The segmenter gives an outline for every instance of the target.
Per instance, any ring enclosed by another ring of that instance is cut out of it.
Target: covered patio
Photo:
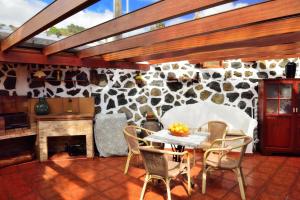
[[[26,19],[16,20],[24,15],[0,17],[0,62],[0,200],[15,200],[103,199],[107,200],[120,199],[125,200],[140,199],[144,186],[146,190],[144,199],[213,199],[295,200],[300,198],[300,83],[299,79],[300,51],[300,0],[153,0],[149,1],[101,0],[43,0],[39,1],[27,0],[9,4],[6,0],[0,0],[0,10],[13,12],[21,6],[32,9]],[[147,165],[147,158],[159,160]],[[149,177],[161,180],[155,181],[149,180],[149,184],[145,187]],[[170,180],[170,194],[167,188]],[[192,189],[189,196],[189,185]]]

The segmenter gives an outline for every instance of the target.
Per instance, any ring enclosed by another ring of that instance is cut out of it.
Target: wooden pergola
[[[231,0],[183,0],[179,1],[171,0],[163,0],[146,7],[116,18],[56,42],[41,49],[28,49],[19,47],[20,44],[68,17],[96,2],[96,0],[57,0],[51,4],[33,17],[6,38],[1,41],[0,62],[12,62],[78,66],[147,69],[148,65],[136,63],[147,60],[149,64],[188,60],[192,63],[199,63],[209,61],[215,61],[240,58],[246,61],[265,59],[295,57],[300,56],[300,0],[273,0],[197,19],[190,21],[107,43],[81,50],[75,53],[65,52],[67,50],[134,30],[140,28],[190,13],[203,10],[231,2]]]

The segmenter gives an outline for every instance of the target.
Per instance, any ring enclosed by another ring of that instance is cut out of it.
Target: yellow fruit
[[[189,129],[187,125],[183,123],[179,122],[176,122],[170,125],[169,126],[168,130],[174,135],[181,136],[185,136],[189,134]]]

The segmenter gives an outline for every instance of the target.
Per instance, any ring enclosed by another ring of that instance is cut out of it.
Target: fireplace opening
[[[48,137],[47,139],[48,147],[48,156],[51,160],[51,158],[55,158],[61,156],[65,157],[82,156],[86,156],[86,137],[84,136],[57,136],[52,137]]]

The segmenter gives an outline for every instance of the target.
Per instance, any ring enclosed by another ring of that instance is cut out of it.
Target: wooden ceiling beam
[[[41,53],[42,52],[19,49],[12,49],[7,52],[0,52],[0,62],[13,63],[30,63],[50,65],[57,65],[76,66],[96,68],[119,68],[126,69],[145,70],[149,70],[149,65],[132,63],[130,62],[107,62],[102,60],[98,58],[91,58],[81,59],[76,56],[72,55],[60,55],[46,56]]]
[[[250,57],[246,57],[241,59],[243,63],[244,62],[257,61],[262,60],[266,60],[279,59],[294,58],[298,58],[300,57],[300,53],[296,54],[292,54],[280,55],[282,54],[276,55],[260,56]]]
[[[127,61],[132,62],[137,62],[155,60],[171,59],[175,57],[183,57],[190,54],[205,52],[209,52],[221,50],[231,49],[235,49],[245,47],[260,47],[276,45],[294,43],[296,43],[300,41],[300,32],[296,32],[294,33],[290,33],[272,36],[257,38],[249,40],[228,43],[217,45],[207,46],[197,48],[187,49],[182,50],[178,51],[156,54],[145,56],[140,56],[132,58],[126,59]]]
[[[300,48],[296,49],[290,50],[285,51],[275,52],[253,53],[246,53],[238,55],[222,55],[207,57],[203,58],[199,57],[190,57],[188,60],[192,61],[193,63],[196,61],[201,63],[202,62],[216,61],[229,60],[236,59],[255,58],[259,59],[260,58],[275,58],[273,57],[280,58],[290,58],[292,57],[300,54]]]
[[[300,53],[298,50],[298,53],[294,51],[290,51],[288,52],[283,52],[264,54],[248,54],[242,55],[238,57],[234,56],[227,56],[221,57],[223,56],[212,58],[211,59],[211,60],[206,59],[194,60],[189,60],[191,64],[192,63],[200,63],[212,61],[218,61],[227,60],[240,59],[245,62],[248,61],[268,60],[273,59],[294,58],[300,57]]]
[[[162,21],[177,17],[178,16],[197,11],[198,10],[202,10],[229,2],[233,0],[188,0],[181,1],[169,0],[164,0],[158,2],[154,4],[111,20],[74,35],[59,41],[48,46],[44,48],[44,54],[47,55],[55,54],[64,50],[76,47],[83,45],[123,33]]]
[[[144,56],[167,53],[196,48],[223,45],[227,43],[234,43],[246,41],[250,41],[254,39],[258,39],[260,38],[281,35],[289,33],[300,32],[300,17],[293,17],[289,18],[285,18],[256,24],[238,28],[231,29],[203,35],[194,36],[186,38],[156,44],[146,47],[140,47],[122,51],[103,55],[102,56],[104,60],[108,61],[124,59],[132,58],[140,56]],[[278,42],[274,41],[274,45]]]
[[[300,8],[300,1],[296,0],[277,0],[262,3],[242,8],[211,16],[198,19],[188,22],[172,26],[131,37],[85,49],[79,52],[78,56],[82,58],[105,54],[138,47],[147,46],[157,43],[178,39],[195,35],[202,34],[225,29],[257,22],[264,21],[276,18],[298,14],[300,13],[299,6]],[[259,15],[255,15],[252,13],[259,13]]]
[[[17,45],[43,31],[72,15],[98,1],[99,0],[74,0],[70,1],[62,0],[56,0],[51,4],[31,18],[1,42],[1,51],[5,51],[12,47]]]
[[[219,54],[223,57],[238,58],[243,55],[247,55],[271,53],[284,52],[294,51],[299,52],[300,46],[300,42],[296,43],[284,44],[275,45],[260,47],[245,47],[229,49],[225,49],[213,51],[200,52],[196,53],[189,54],[182,56],[172,57],[148,61],[149,64],[155,64],[168,62],[172,62],[186,60],[196,60],[200,59],[204,60],[207,59],[207,61],[212,61],[216,57],[220,57]]]

